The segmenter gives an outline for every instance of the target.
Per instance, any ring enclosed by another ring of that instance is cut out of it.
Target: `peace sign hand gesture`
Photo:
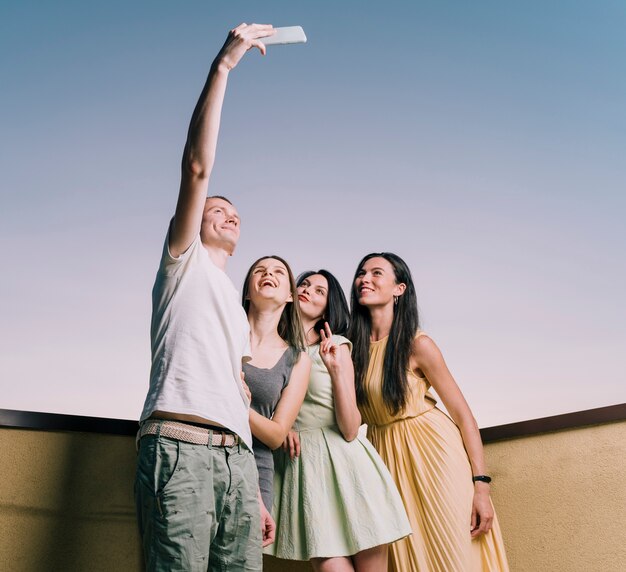
[[[339,352],[339,346],[332,340],[332,332],[328,323],[325,321],[324,329],[320,330],[320,335],[321,339],[319,353],[324,364],[329,371],[338,369],[340,365]]]

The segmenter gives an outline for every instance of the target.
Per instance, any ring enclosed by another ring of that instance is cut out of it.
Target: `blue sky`
[[[242,214],[242,239],[228,270],[238,288],[249,264],[260,255],[276,252],[291,262],[295,272],[323,266],[336,273],[347,290],[358,260],[369,251],[392,250],[405,258],[413,269],[424,327],[438,343],[482,426],[626,402],[626,264],[624,254],[626,243],[626,73],[626,6],[620,1],[593,2],[388,2],[371,6],[358,2],[209,2],[3,3],[0,7],[0,238],[6,258],[0,289],[0,407],[137,419],[146,393],[149,359],[150,292],[168,219],[175,205],[181,155],[189,118],[211,62],[230,28],[242,21],[303,26],[310,40],[306,45],[272,47],[265,58],[251,52],[230,77],[211,192],[231,197]]]

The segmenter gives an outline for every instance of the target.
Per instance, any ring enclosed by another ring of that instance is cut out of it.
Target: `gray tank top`
[[[249,387],[252,397],[251,408],[267,418],[271,418],[280,399],[283,390],[289,382],[293,367],[299,354],[298,350],[290,346],[285,351],[276,364],[271,368],[259,368],[246,363],[242,364],[245,375],[245,381]],[[253,450],[259,474],[259,485],[263,501],[268,511],[272,511],[273,493],[273,479],[274,467],[272,450],[253,436]]]

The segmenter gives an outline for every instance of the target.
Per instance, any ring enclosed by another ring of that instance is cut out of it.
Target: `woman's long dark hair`
[[[345,295],[337,279],[328,271],[324,269],[316,271],[306,271],[299,275],[297,279],[297,285],[300,286],[304,280],[313,275],[321,275],[326,279],[328,284],[327,297],[327,305],[323,315],[314,326],[315,331],[319,335],[320,330],[324,329],[324,323],[328,322],[330,328],[333,334],[346,335],[347,333],[349,321],[349,310]]]
[[[366,261],[375,257],[383,258],[390,263],[394,271],[396,283],[404,283],[407,287],[394,306],[394,316],[386,348],[383,366],[382,394],[384,403],[393,416],[403,410],[406,404],[408,392],[407,372],[413,339],[419,327],[419,322],[416,292],[409,268],[401,258],[393,253],[383,252],[367,254],[359,263],[351,288],[351,311],[348,335],[353,344],[352,356],[355,368],[355,376],[357,403],[362,404],[368,403],[364,385],[369,363],[369,351],[371,331],[371,318],[368,308],[359,304],[355,282]]]
[[[242,291],[242,303],[247,315],[250,307],[249,290],[249,282],[254,269],[262,260],[269,259],[274,259],[284,264],[287,270],[290,286],[292,301],[288,302],[284,308],[279,321],[277,329],[279,335],[286,343],[300,351],[304,351],[306,347],[299,307],[297,289],[294,277],[290,267],[286,261],[277,255],[262,256],[254,262],[249,269],[245,278]]]

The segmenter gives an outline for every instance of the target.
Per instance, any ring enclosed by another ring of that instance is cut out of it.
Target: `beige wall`
[[[576,429],[487,444],[486,453],[494,477],[493,496],[505,539],[511,570],[515,572],[623,572],[626,568],[626,421],[598,426]]]
[[[32,431],[0,428],[0,450],[2,454],[0,471],[0,570],[13,572],[40,571],[44,572],[105,571],[131,571],[140,569],[140,551],[135,526],[132,488],[134,475],[134,447],[132,438],[92,434]]]
[[[32,431],[0,428],[0,569],[13,572],[48,571],[140,571],[140,553],[135,524],[132,491],[135,452],[133,438],[91,434]],[[487,457],[494,478],[493,495],[505,538],[512,572],[620,572],[626,568],[626,421],[599,426],[511,440],[487,445]],[[297,565],[268,559],[266,570],[272,572],[309,570],[308,564]]]

